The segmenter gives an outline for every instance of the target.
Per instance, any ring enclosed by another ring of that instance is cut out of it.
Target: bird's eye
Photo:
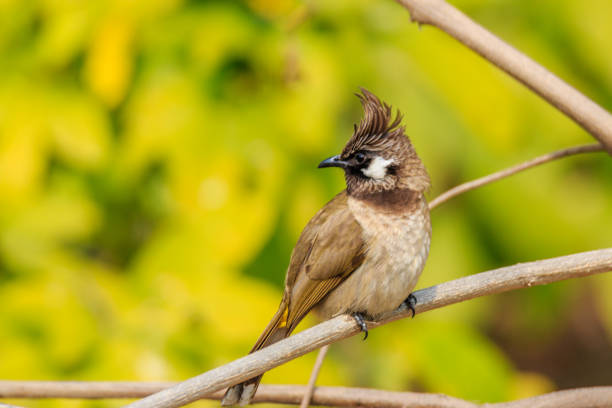
[[[364,163],[366,157],[364,153],[359,152],[357,153],[356,153],[354,157],[357,163],[360,164]]]

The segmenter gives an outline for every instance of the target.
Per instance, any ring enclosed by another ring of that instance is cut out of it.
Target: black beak
[[[345,168],[348,166],[348,162],[340,160],[340,155],[336,155],[336,156],[331,157],[322,161],[318,166],[318,168],[332,167],[336,167]]]

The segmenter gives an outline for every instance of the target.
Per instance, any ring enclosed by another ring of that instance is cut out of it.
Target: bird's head
[[[319,164],[319,168],[326,167],[340,167],[344,169],[348,195],[357,195],[370,194],[398,189],[408,189],[419,192],[425,192],[430,187],[430,180],[426,170],[400,124],[402,118],[399,112],[392,119],[391,107],[385,103],[381,102],[375,95],[362,88],[362,94],[357,94],[362,104],[364,111],[364,116],[359,125],[355,125],[354,132],[341,154],[328,158]]]

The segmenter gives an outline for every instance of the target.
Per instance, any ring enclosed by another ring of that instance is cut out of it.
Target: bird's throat
[[[390,190],[384,190],[376,192],[349,192],[349,196],[381,211],[387,213],[402,213],[414,211],[419,207],[424,199],[421,192],[409,189],[392,189]]]

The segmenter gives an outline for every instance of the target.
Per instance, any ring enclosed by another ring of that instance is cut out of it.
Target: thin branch
[[[387,391],[374,389],[343,387],[316,387],[311,402],[316,405],[352,407],[364,406],[391,407],[407,407],[476,408],[527,408],[536,407],[540,408],[551,407],[564,408],[609,407],[612,403],[612,386],[582,388],[559,391],[515,401],[500,403],[478,404],[457,398],[439,394]],[[162,390],[176,383],[124,382],[80,382],[10,381],[0,381],[0,398],[78,398],[82,399],[139,398]],[[308,386],[292,385],[266,385],[262,384],[252,402],[265,403],[299,404],[308,390]],[[203,397],[207,399],[219,400],[224,394],[221,390]]]
[[[545,154],[530,160],[474,180],[461,184],[441,194],[429,203],[430,210],[455,197],[466,192],[510,176],[520,172],[545,163],[568,156],[584,153],[604,151],[604,147],[600,144],[585,145],[572,147]]]
[[[612,154],[612,115],[607,111],[549,71],[475,22],[444,0],[395,0],[409,10],[412,20],[420,24],[432,25],[444,31],[522,83],[576,122],[604,145],[608,153]]]
[[[325,345],[320,349],[308,383],[299,408],[307,408],[311,401],[317,379],[330,345]]]
[[[187,380],[129,405],[130,408],[179,407],[201,398],[206,395],[260,374],[293,359],[324,346],[354,335],[360,332],[352,316],[342,315],[324,322],[256,352]],[[418,300],[416,311],[420,313],[477,297],[573,278],[581,277],[612,270],[612,248],[609,248],[566,256],[505,267],[465,277],[414,292]],[[369,329],[410,316],[410,312],[403,306],[376,322],[368,322]]]
[[[141,398],[160,391],[176,384],[175,382],[139,382],[117,381],[22,381],[0,380],[0,398],[29,399],[57,398],[78,399],[108,399]]]

